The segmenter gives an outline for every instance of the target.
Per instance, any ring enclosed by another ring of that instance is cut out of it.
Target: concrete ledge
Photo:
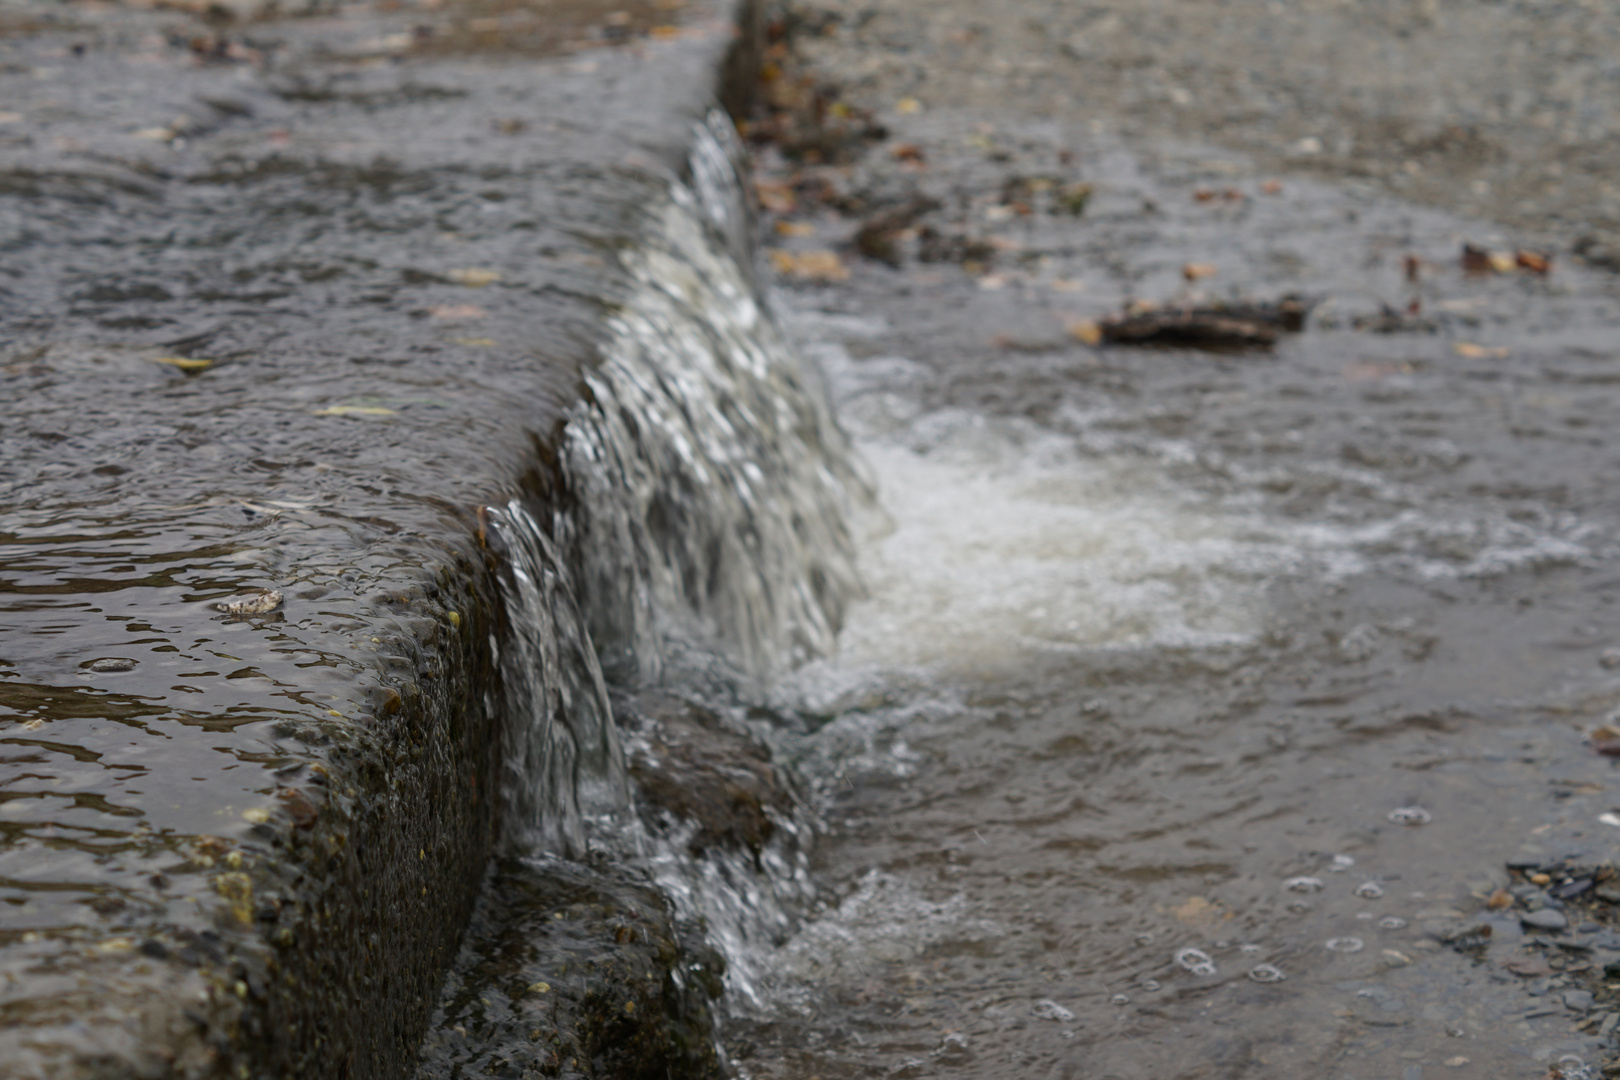
[[[318,17],[259,22],[144,8],[74,14],[46,5],[0,29],[0,100],[24,119],[0,132],[0,482],[0,1076],[375,1077],[408,1070],[494,851],[501,818],[504,704],[494,648],[509,635],[481,505],[522,497],[543,521],[559,497],[555,442],[622,279],[610,253],[630,242],[677,172],[729,54],[731,78],[748,69],[732,20],[693,9],[675,31],[554,59],[431,47],[412,18],[329,7]],[[659,996],[684,1032],[666,1051],[707,1071],[702,1001]],[[218,605],[279,592],[273,610],[236,615]],[[610,6],[582,5],[582,27]]]

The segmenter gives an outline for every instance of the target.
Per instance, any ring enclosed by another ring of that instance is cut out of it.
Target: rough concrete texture
[[[16,5],[0,35],[0,791],[0,1072],[8,1076],[396,1076],[408,1068],[475,901],[499,829],[502,699],[494,650],[506,627],[496,582],[501,562],[479,507],[521,497],[544,519],[555,493],[553,444],[620,278],[613,256],[683,166],[692,124],[709,104],[735,28],[712,10],[578,4],[551,35],[513,5],[466,3],[423,8],[321,4],[296,12],[245,5]]]

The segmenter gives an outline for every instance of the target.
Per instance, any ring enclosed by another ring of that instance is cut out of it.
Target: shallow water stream
[[[733,1059],[750,1075],[1533,1077],[1558,1062],[1570,1077],[1608,1058],[1574,975],[1533,982],[1503,968],[1526,944],[1517,914],[1484,907],[1514,860],[1615,856],[1613,771],[1585,739],[1620,701],[1620,679],[1603,652],[1620,640],[1612,495],[1615,294],[1609,278],[1561,263],[1552,275],[1464,275],[1456,260],[1462,241],[1503,246],[1494,228],[1356,189],[1289,179],[1278,189],[1244,157],[1198,145],[1122,141],[1087,127],[941,109],[904,123],[930,166],[857,165],[843,190],[934,193],[1003,247],[994,273],[857,265],[847,284],[795,287],[782,299],[798,337],[821,362],[881,495],[862,553],[870,596],[853,609],[837,655],[776,686],[776,705],[815,729],[777,739],[819,785],[831,834],[818,855],[826,904],[767,963],[772,1004],[729,1032]],[[1217,263],[1207,294],[1320,298],[1309,328],[1268,354],[1083,347],[1064,327],[1133,299],[1188,296],[1184,262]],[[1007,175],[1079,176],[1097,189],[1081,221],[998,211]],[[1416,298],[1432,324],[1420,332],[1372,333],[1355,322]],[[1596,925],[1571,925],[1588,963],[1620,958],[1620,941]],[[850,227],[811,212],[818,244]],[[1403,276],[1405,255],[1424,260],[1416,283]],[[1458,931],[1489,924],[1486,944]]]

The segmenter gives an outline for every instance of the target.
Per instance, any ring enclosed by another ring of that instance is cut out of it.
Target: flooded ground
[[[1612,863],[1620,836],[1613,769],[1588,737],[1620,704],[1612,420],[1620,378],[1615,281],[1558,250],[1550,274],[1516,266],[1511,253],[1604,213],[1601,198],[1502,208],[1493,179],[1423,189],[1427,207],[1391,193],[1429,166],[1376,175],[1339,165],[1278,172],[1283,152],[1257,158],[1231,149],[1264,127],[1282,148],[1311,133],[1286,121],[1208,128],[1201,144],[1161,116],[1210,117],[1202,83],[1150,110],[1126,92],[1149,75],[1029,45],[1061,21],[1042,7],[895,6],[798,9],[805,68],[890,129],[850,165],[816,164],[761,147],[760,169],[791,327],[827,372],[840,413],[876,479],[883,511],[865,524],[868,598],[851,612],[837,656],[776,687],[779,747],[817,784],[829,832],[817,855],[824,904],[771,957],[765,1001],[725,1029],[731,1061],[748,1076],[1223,1077],[1595,1076],[1614,1056],[1615,1003],[1602,974],[1620,955],[1606,907],[1563,902],[1593,885],[1543,863]],[[1405,56],[1413,38],[1378,14],[1272,8],[1221,8],[1225,37],[1193,33],[1204,17],[1178,7],[1179,32],[1134,33],[1148,9],[1086,14],[1120,42],[1179,50],[1147,73],[1244,43],[1316,42],[1267,75],[1330,115],[1357,96],[1298,74],[1331,40],[1338,57]],[[1293,292],[1317,301],[1307,328],[1268,351],[1227,353],[1089,345],[1094,323],[1133,301],[1274,299]],[[1446,126],[1459,106],[1428,84],[1464,80],[1460,52],[1381,98],[1393,119]],[[1502,168],[1534,170],[1543,127],[1502,115]],[[1534,12],[1438,6],[1427,17],[1488,36]],[[1496,270],[1464,273],[1463,244],[1509,253]],[[1561,7],[1523,47],[1551,63]],[[1373,163],[1407,152],[1389,140],[1354,151]],[[895,209],[881,249],[857,232]],[[1501,85],[1537,89],[1504,61]],[[1059,199],[1091,185],[1080,216]]]

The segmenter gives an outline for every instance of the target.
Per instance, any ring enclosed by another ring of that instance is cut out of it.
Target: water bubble
[[[1407,924],[1403,918],[1393,916],[1389,916],[1379,920],[1378,925],[1381,929],[1388,930],[1396,930],[1404,928]]]
[[[1324,945],[1328,950],[1339,953],[1350,954],[1360,952],[1364,947],[1364,943],[1361,939],[1354,937],[1342,937],[1328,940]]]
[[[1298,876],[1284,881],[1283,886],[1290,891],[1302,893],[1310,893],[1322,890],[1324,886],[1323,882],[1318,878],[1307,876]]]
[[[1248,971],[1248,978],[1258,983],[1274,983],[1282,981],[1286,978],[1285,974],[1278,968],[1270,964],[1261,964]]]
[[[1584,1060],[1573,1054],[1566,1054],[1555,1061],[1549,1073],[1549,1077],[1555,1077],[1559,1080],[1592,1080],[1592,1073]]]
[[[1367,881],[1358,886],[1354,891],[1356,896],[1366,899],[1376,899],[1384,896],[1384,889],[1374,881]]]
[[[1239,946],[1239,951],[1246,953],[1251,953],[1260,951],[1261,947],[1260,945],[1251,943],[1244,943]]]
[[[1141,985],[1144,991],[1153,992],[1160,989],[1160,984],[1157,980],[1151,979],[1147,979],[1142,981]]]
[[[1119,993],[1111,996],[1110,1003],[1117,1006],[1121,1006],[1129,1004],[1130,1000],[1129,996],[1123,993]]]
[[[1194,975],[1203,976],[1211,976],[1217,973],[1217,968],[1208,954],[1199,949],[1193,948],[1184,948],[1177,952],[1174,959],[1176,964]]]
[[[1411,826],[1418,826],[1426,824],[1432,821],[1432,814],[1425,808],[1418,806],[1407,806],[1398,808],[1389,812],[1387,817],[1392,823]]]
[[[1336,854],[1332,858],[1328,871],[1336,873],[1343,872],[1354,866],[1356,861],[1352,856],[1341,854]]]
[[[1032,1013],[1037,1018],[1065,1022],[1069,1022],[1075,1019],[1075,1014],[1070,1010],[1050,999],[1040,999],[1033,1006]]]

